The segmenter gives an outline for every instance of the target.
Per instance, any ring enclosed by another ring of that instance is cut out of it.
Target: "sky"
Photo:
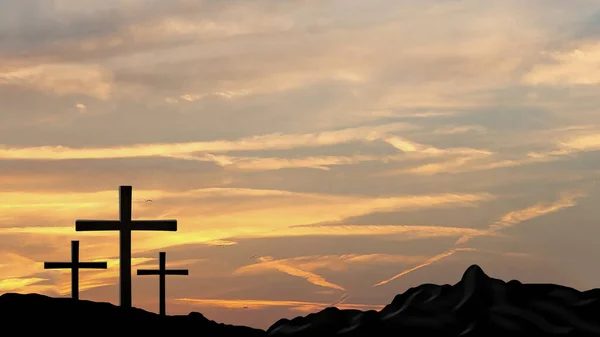
[[[540,283],[557,283],[584,290],[599,286],[600,220],[600,68],[600,0],[368,0],[169,0],[14,0],[0,3],[0,291],[70,296],[70,270],[43,270],[43,261],[69,261],[71,240],[79,240],[81,261],[107,261],[109,269],[81,271],[80,299],[118,303],[118,234],[114,232],[75,232],[75,219],[118,219],[118,185],[133,185],[133,219],[177,219],[178,232],[133,232],[133,305],[158,312],[158,278],[135,275],[135,269],[157,268],[158,252],[167,251],[167,268],[189,269],[190,276],[167,277],[167,314],[186,314],[195,310],[218,322],[266,328],[282,317],[291,318],[332,306],[376,311],[407,289],[424,283],[455,284],[469,265],[479,264],[490,277]]]

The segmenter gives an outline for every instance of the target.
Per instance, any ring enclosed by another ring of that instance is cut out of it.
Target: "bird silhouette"
[[[147,199],[146,202],[153,202],[153,200],[149,199]]]

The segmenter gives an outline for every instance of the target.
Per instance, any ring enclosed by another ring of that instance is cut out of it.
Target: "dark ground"
[[[461,280],[456,285],[445,285],[423,284],[395,297],[392,302],[380,311],[341,310],[334,308],[290,320],[284,319],[277,322],[266,331],[246,327],[221,324],[207,319],[199,313],[191,313],[186,316],[171,316],[161,317],[156,314],[137,309],[126,310],[111,304],[49,297],[36,294],[5,294],[0,297],[0,325],[5,336],[30,335],[34,333],[56,333],[64,335],[83,335],[91,333],[135,333],[144,336],[157,336],[181,334],[203,336],[342,336],[346,337],[369,336],[594,336],[600,336],[600,288],[582,292],[564,286],[549,284],[523,284],[517,281],[506,282],[488,277],[478,266],[474,265],[466,270]]]

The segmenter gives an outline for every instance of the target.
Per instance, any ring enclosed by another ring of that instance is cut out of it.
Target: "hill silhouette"
[[[465,336],[600,336],[600,288],[582,292],[565,286],[549,284],[523,284],[515,280],[507,282],[488,277],[479,266],[473,265],[466,270],[461,280],[454,285],[424,284],[410,289],[394,298],[392,302],[379,311],[340,310],[336,308],[328,308],[319,312],[290,320],[282,318],[265,331],[246,327],[221,324],[209,320],[199,313],[191,313],[186,316],[161,316],[138,309],[126,309],[109,304],[50,297],[34,294],[5,294],[0,297],[0,321],[4,330],[24,334],[38,331],[80,334],[88,331],[99,332],[127,332],[155,336],[165,334],[182,334],[204,336],[218,336],[226,334],[234,336],[352,336]]]

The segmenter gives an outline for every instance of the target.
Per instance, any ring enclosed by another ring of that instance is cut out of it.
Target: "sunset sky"
[[[378,309],[409,288],[424,283],[455,284],[469,265],[478,263],[488,275],[507,280],[563,284],[583,290],[600,286],[600,185],[595,183],[600,177],[600,0],[202,0],[17,0],[0,2],[0,292],[41,293],[53,296],[70,296],[70,271],[44,271],[43,261],[69,261],[71,240],[80,240],[82,261],[108,261],[108,270],[81,272],[80,298],[118,304],[118,233],[75,232],[75,219],[117,219],[119,185],[133,185],[133,219],[178,219],[178,232],[134,232],[133,237],[133,305],[158,312],[158,277],[135,277],[136,268],[157,268],[158,251],[167,251],[167,268],[188,268],[191,275],[167,277],[168,315],[198,311],[219,322],[266,328],[280,318],[304,315],[334,304],[341,308]]]

